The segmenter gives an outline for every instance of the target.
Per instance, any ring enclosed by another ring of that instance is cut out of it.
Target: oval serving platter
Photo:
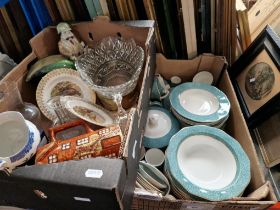
[[[43,114],[49,119],[53,121],[57,118],[56,114],[52,108],[48,106],[47,102],[52,98],[58,96],[74,96],[79,97],[88,101],[92,103],[96,103],[96,96],[95,92],[88,87],[80,77],[78,72],[71,69],[63,68],[61,69],[53,70],[42,78],[37,87],[36,94],[36,100],[39,107]]]

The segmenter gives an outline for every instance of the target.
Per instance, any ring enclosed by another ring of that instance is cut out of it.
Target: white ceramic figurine
[[[72,60],[76,60],[76,58],[83,54],[87,49],[87,48],[84,43],[84,42],[78,40],[76,36],[73,34],[69,25],[68,23],[62,22],[57,25],[57,31],[59,35],[60,33],[60,41],[58,42],[59,52],[63,55],[67,56],[68,57]]]

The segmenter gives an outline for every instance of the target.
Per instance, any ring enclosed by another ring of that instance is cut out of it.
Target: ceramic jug
[[[0,113],[0,170],[6,169],[11,170],[20,165],[28,161],[35,153],[40,142],[40,135],[39,131],[34,124],[29,121],[25,120],[23,116],[18,112],[10,111]]]

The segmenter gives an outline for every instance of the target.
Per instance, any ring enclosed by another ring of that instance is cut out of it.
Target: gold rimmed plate
[[[83,81],[80,77],[78,72],[71,69],[63,68],[62,69],[58,69],[51,72],[44,76],[39,83],[37,87],[36,94],[36,100],[39,107],[43,114],[49,119],[53,121],[56,120],[57,117],[54,110],[47,104],[50,99],[57,96],[73,96],[81,98],[92,103],[96,103],[96,96],[95,92],[90,89]]]

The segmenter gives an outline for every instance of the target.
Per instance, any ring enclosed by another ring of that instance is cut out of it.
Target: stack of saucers
[[[230,108],[230,102],[225,94],[217,88],[213,86],[205,84],[199,83],[183,83],[173,89],[170,95],[171,110],[183,126],[202,125],[207,125],[213,127],[219,128],[223,128],[229,116]]]
[[[149,191],[153,191],[158,193],[164,196],[168,194],[169,194],[170,189],[170,185],[167,179],[158,169],[151,165],[147,163],[140,161],[139,164],[139,168],[137,173],[136,186],[136,187],[144,189]]]
[[[236,197],[241,196],[250,181],[250,162],[248,157],[238,142],[222,130],[212,127],[200,125],[182,128],[178,133],[174,135],[171,139],[166,152],[165,166],[164,171],[170,182],[171,188],[174,195],[181,199],[188,199],[203,200],[218,201],[230,199]]]

